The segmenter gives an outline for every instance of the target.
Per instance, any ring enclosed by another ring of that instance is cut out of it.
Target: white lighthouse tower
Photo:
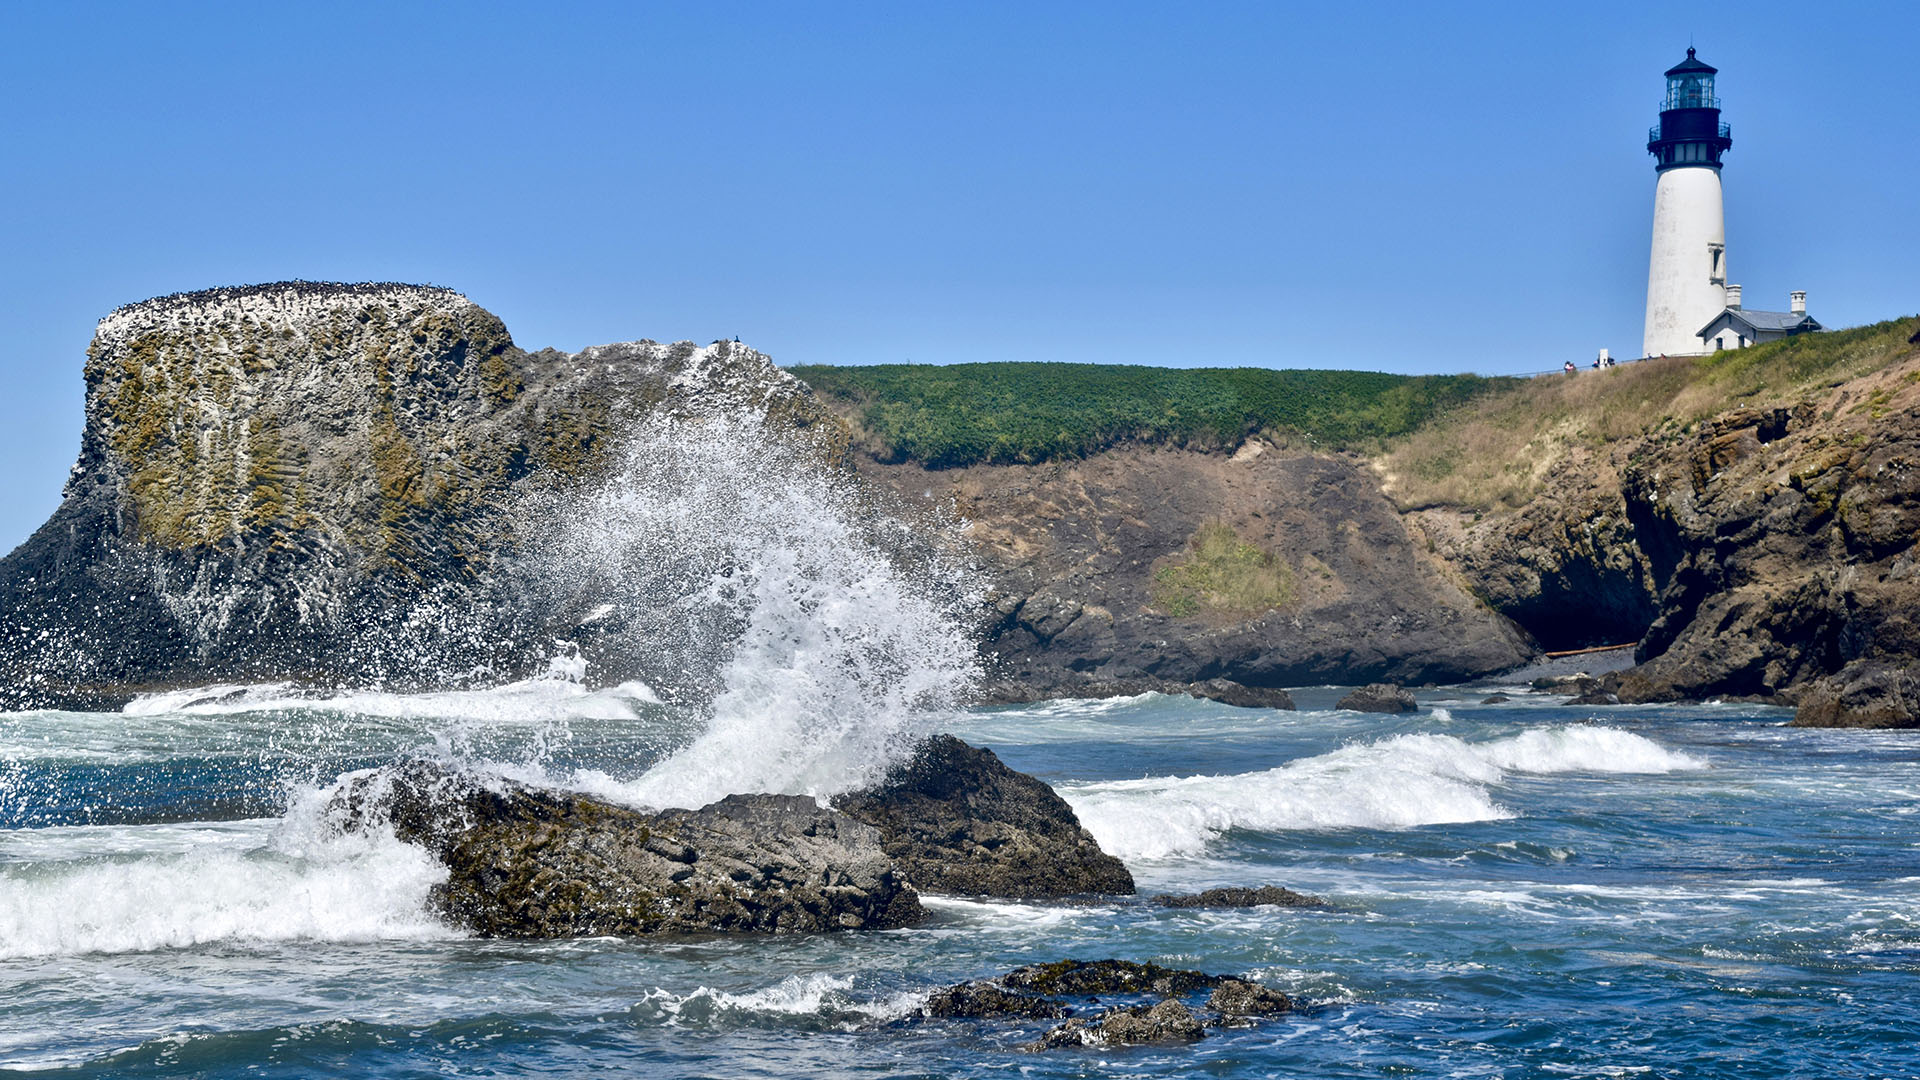
[[[1700,354],[1709,350],[1698,332],[1726,309],[1725,235],[1720,174],[1722,154],[1731,146],[1730,127],[1719,120],[1719,101],[1714,92],[1715,68],[1698,60],[1690,46],[1686,59],[1666,72],[1667,90],[1658,125],[1650,131],[1648,151],[1655,156],[1657,179],[1643,349],[1645,356]]]

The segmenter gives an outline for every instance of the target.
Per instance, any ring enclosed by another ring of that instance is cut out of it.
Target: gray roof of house
[[[1742,322],[1755,331],[1768,332],[1781,332],[1803,328],[1816,330],[1822,328],[1812,317],[1804,313],[1776,312],[1751,309],[1736,309],[1730,308],[1725,310],[1700,331],[1697,336],[1707,336],[1722,319],[1736,320]]]

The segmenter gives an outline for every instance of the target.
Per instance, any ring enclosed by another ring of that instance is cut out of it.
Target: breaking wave
[[[803,439],[771,436],[757,413],[690,418],[658,414],[639,425],[609,480],[589,488],[555,494],[524,507],[534,596],[554,609],[580,612],[576,642],[586,654],[619,657],[645,672],[670,700],[702,703],[707,721],[695,739],[637,777],[585,771],[573,780],[598,793],[641,806],[698,806],[738,791],[829,795],[875,780],[911,742],[948,716],[976,673],[977,657],[963,620],[980,595],[945,532],[959,526],[928,512],[909,525]]]
[[[274,838],[253,837],[258,846],[195,836],[202,828],[148,826],[112,833],[114,851],[97,850],[78,858],[80,844],[56,860],[0,866],[0,959],[97,953],[139,952],[225,942],[418,940],[459,936],[427,913],[427,893],[447,872],[425,851],[386,837],[341,837],[327,834],[315,819],[313,829],[280,827]]]
[[[1273,831],[1346,828],[1393,829],[1513,817],[1489,791],[1510,773],[1661,773],[1706,767],[1698,758],[1666,749],[1641,736],[1612,728],[1583,725],[1534,730],[1484,743],[1470,743],[1446,734],[1408,734],[1346,747],[1261,772],[1235,775],[1152,778],[1065,785],[1060,791],[1105,850],[1124,859],[1158,859],[1193,855],[1230,829]]]

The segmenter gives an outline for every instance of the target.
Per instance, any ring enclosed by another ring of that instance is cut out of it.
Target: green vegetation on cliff
[[[1793,337],[1756,347],[1696,357],[1675,357],[1625,364],[1609,369],[1512,381],[1398,440],[1383,460],[1389,493],[1404,507],[1453,506],[1482,511],[1525,505],[1563,462],[1622,440],[1647,435],[1674,439],[1691,435],[1703,421],[1734,408],[1780,408],[1819,397],[1848,380],[1884,369],[1917,352],[1910,339],[1920,327],[1920,315],[1857,328]],[[1844,407],[1849,410],[1885,407],[1865,397]]]
[[[1295,597],[1291,568],[1275,555],[1244,540],[1232,526],[1221,521],[1203,524],[1190,541],[1188,550],[1157,570],[1153,577],[1154,606],[1168,615],[1187,617],[1204,611],[1228,614],[1251,614],[1288,607]]]
[[[1210,449],[1229,448],[1262,430],[1324,449],[1353,448],[1411,432],[1434,416],[1515,381],[1466,375],[1404,376],[1368,372],[1205,368],[1186,369],[1064,363],[976,363],[952,365],[801,366],[790,369],[847,420],[864,449],[885,460],[915,460],[934,467],[1037,462],[1081,457],[1131,441]]]

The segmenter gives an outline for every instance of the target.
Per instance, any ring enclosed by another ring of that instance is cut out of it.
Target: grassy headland
[[[1445,414],[1397,440],[1380,459],[1389,492],[1402,507],[1452,506],[1481,511],[1524,505],[1556,467],[1573,454],[1596,451],[1622,439],[1646,435],[1678,438],[1691,434],[1701,420],[1740,406],[1777,407],[1820,396],[1845,381],[1878,371],[1920,351],[1907,340],[1920,328],[1919,315],[1841,331],[1797,336],[1756,347],[1691,358],[1674,357],[1621,365],[1611,369],[1517,380]]]
[[[1083,457],[1127,442],[1229,450],[1257,432],[1320,449],[1371,449],[1394,437],[1409,434],[1442,413],[1512,386],[1517,380],[1466,375],[1410,376],[1348,371],[1199,368],[1188,369],[1065,363],[976,363],[952,365],[799,366],[790,369],[850,423],[858,446],[884,461],[914,460],[933,467],[1042,462]]]
[[[1464,375],[1408,376],[1352,371],[1149,367],[1060,363],[980,363],[949,365],[798,366],[791,369],[849,424],[857,446],[882,461],[915,461],[935,468],[1076,459],[1127,443],[1228,451],[1256,433],[1287,445],[1323,450],[1352,450],[1376,455],[1390,494],[1405,508],[1448,505],[1477,510],[1523,505],[1567,456],[1645,434],[1687,435],[1700,420],[1741,405],[1788,405],[1911,356],[1920,315],[1848,330],[1795,337],[1766,345],[1693,358],[1670,358],[1529,379]]]

